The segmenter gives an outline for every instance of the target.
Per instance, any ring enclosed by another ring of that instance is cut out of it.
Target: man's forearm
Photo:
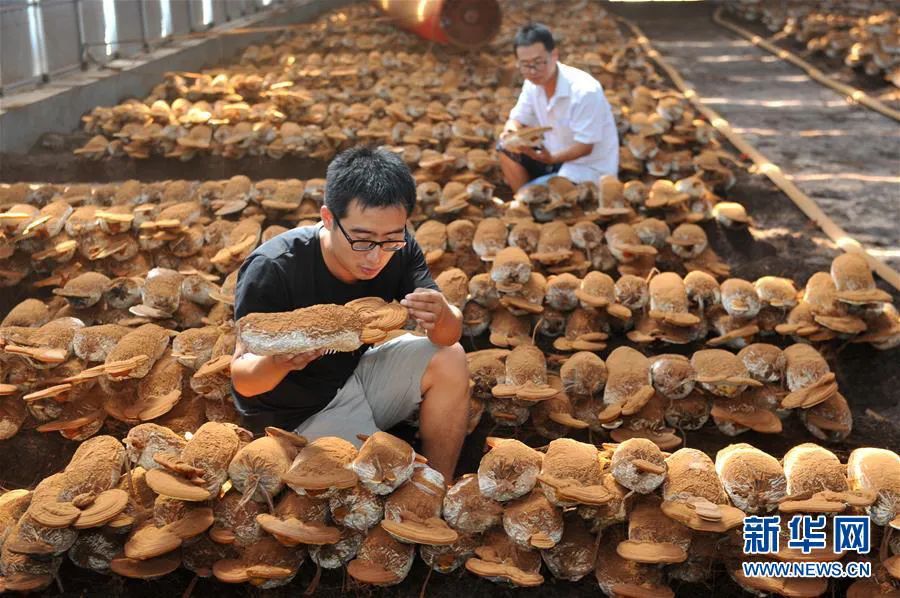
[[[442,346],[450,346],[458,342],[462,334],[462,314],[456,307],[448,305],[441,315],[439,320],[428,335],[429,338],[434,344]]]
[[[276,387],[284,378],[290,370],[286,366],[275,363],[271,356],[261,356],[248,353],[244,353],[232,360],[231,372],[233,385],[236,391],[246,397],[252,397],[269,391]]]
[[[554,161],[557,163],[563,163],[578,159],[591,153],[593,149],[593,144],[574,143],[574,145],[554,155]]]

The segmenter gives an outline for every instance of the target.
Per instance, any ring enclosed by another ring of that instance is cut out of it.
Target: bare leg
[[[505,180],[514,193],[523,185],[528,182],[529,176],[524,166],[514,160],[502,152],[498,152],[500,166]]]
[[[420,434],[423,445],[423,450],[431,466],[442,474],[448,484],[453,482],[455,470],[467,428],[469,401],[469,374],[464,349],[458,343],[452,346],[440,349],[432,358],[423,375],[421,384],[423,399],[420,408]]]

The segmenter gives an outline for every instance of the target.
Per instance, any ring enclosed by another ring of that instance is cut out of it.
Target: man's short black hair
[[[550,29],[545,24],[530,22],[520,28],[517,32],[514,39],[514,51],[519,47],[532,45],[536,43],[542,43],[547,51],[550,52],[555,48],[556,44]]]
[[[346,215],[349,203],[354,199],[358,200],[362,208],[382,208],[400,205],[405,209],[408,215],[412,213],[416,200],[416,185],[408,167],[399,155],[384,148],[356,147],[344,151],[334,158],[327,168],[324,203],[337,218],[342,218]]]

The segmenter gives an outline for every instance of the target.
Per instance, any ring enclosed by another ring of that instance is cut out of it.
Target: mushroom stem
[[[194,576],[189,583],[182,595],[182,598],[190,598],[191,595],[198,582],[199,576],[195,575]]]
[[[306,589],[303,594],[305,596],[312,596],[315,592],[320,582],[321,577],[322,573],[322,569],[320,565],[316,562],[316,572],[308,587]],[[343,595],[343,588],[342,593]]]
[[[427,586],[431,576],[434,569],[433,567],[429,567],[419,595],[419,598],[424,598]]]
[[[268,489],[264,485],[259,487],[259,489],[263,494],[267,502],[269,508],[269,512],[274,515],[275,509],[272,497]]]
[[[237,509],[242,509],[252,498],[259,487],[259,477],[255,475],[249,476],[247,485],[237,506]],[[270,512],[274,511],[270,498],[269,500]]]

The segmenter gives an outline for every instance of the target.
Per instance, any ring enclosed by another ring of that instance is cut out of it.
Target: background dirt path
[[[703,102],[721,114],[734,128],[793,179],[838,224],[897,269],[900,265],[900,123],[860,106],[851,105],[837,93],[816,83],[800,70],[712,22],[713,3],[667,4],[650,10],[634,7],[616,8],[616,12],[632,19],[641,27],[653,44],[698,92]]]

